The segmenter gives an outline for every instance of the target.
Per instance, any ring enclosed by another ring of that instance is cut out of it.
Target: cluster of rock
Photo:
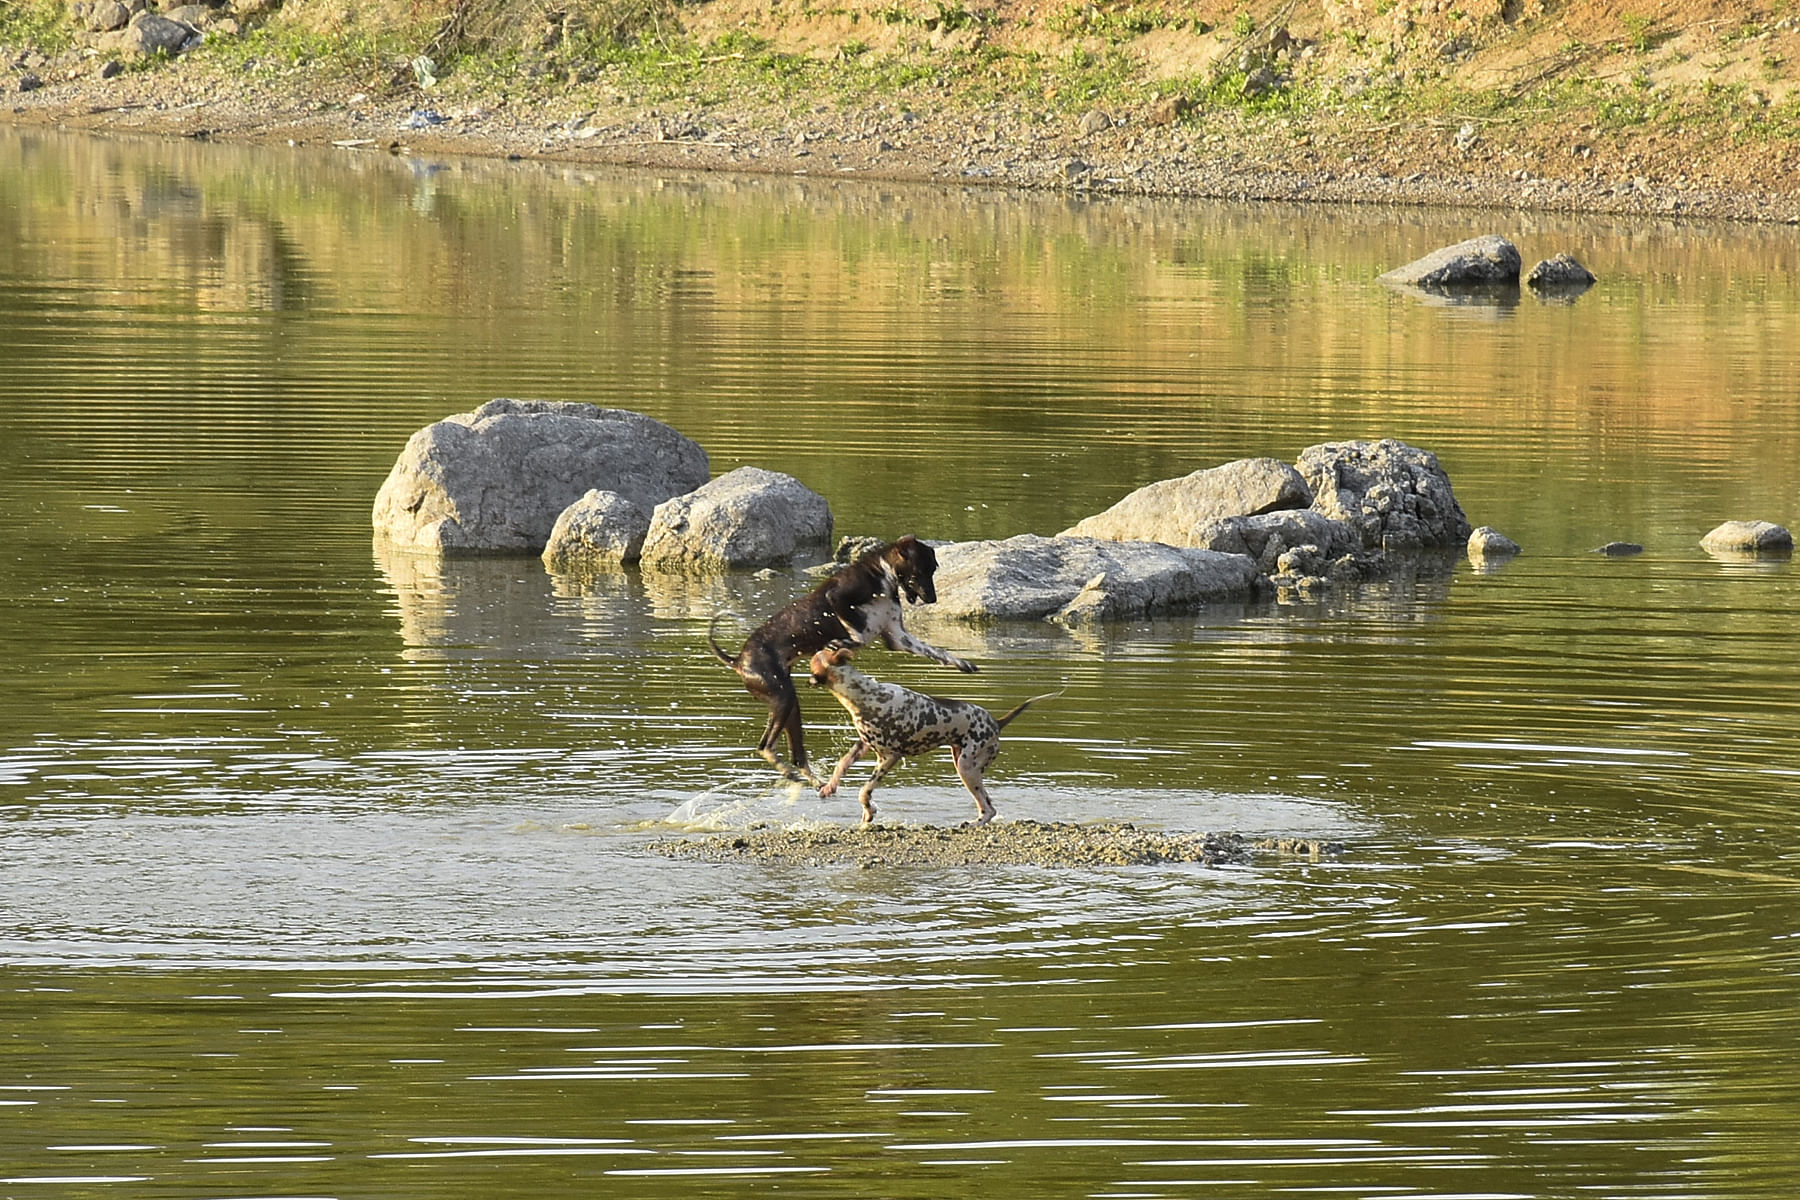
[[[208,35],[235,36],[243,32],[249,22],[270,12],[278,0],[238,0],[234,3],[181,3],[159,10],[147,0],[74,0],[71,10],[78,28],[90,35],[97,49],[129,57],[177,54],[196,45]]]
[[[1517,555],[1521,548],[1494,528],[1472,529],[1440,464],[1429,451],[1388,439],[1323,443],[1307,449],[1291,464],[1270,457],[1245,459],[1148,484],[1052,537],[1033,535],[938,545],[937,615],[965,620],[1047,620],[1072,625],[1150,617],[1282,593],[1313,597],[1425,563],[1445,567],[1460,552],[1480,566]],[[559,574],[609,569],[636,562],[651,572],[697,574],[819,561],[835,532],[829,503],[789,475],[747,466],[712,479],[706,451],[680,432],[643,414],[582,404],[499,399],[414,433],[374,500],[377,533],[393,549],[442,556],[538,554]],[[1788,552],[1793,544],[1787,529],[1767,522],[1733,521],[1709,533],[1702,545],[1717,554]],[[839,557],[878,543],[846,538]]]
[[[1308,596],[1387,575],[1400,561],[1446,560],[1467,547],[1472,530],[1435,455],[1397,440],[1324,443],[1305,450],[1294,465],[1270,458],[1242,460],[1147,485],[1050,539],[1025,534],[1005,541],[956,543],[938,547],[938,612],[966,619],[1045,619],[1072,625],[1190,611],[1208,602],[1243,601],[1282,590]]]
[[[1434,292],[1495,288],[1515,290],[1520,286],[1523,262],[1519,249],[1505,237],[1490,234],[1474,238],[1440,249],[1380,276],[1382,282]],[[1525,283],[1542,294],[1566,295],[1584,290],[1597,282],[1594,273],[1565,251],[1535,264],[1524,276]]]
[[[580,403],[500,399],[442,420],[412,435],[377,495],[372,518],[379,535],[396,549],[446,556],[540,554],[554,570],[615,566],[635,562],[667,571],[720,570],[791,563],[796,554],[828,547],[834,523],[826,500],[789,476],[748,466],[709,481],[710,463],[704,448],[672,427],[642,414]]]
[[[1293,465],[1269,458],[1245,460],[1150,484],[1053,538],[1034,535],[939,546],[938,612],[966,619],[1050,619],[1073,625],[1186,611],[1218,601],[1246,601],[1284,588],[1311,595],[1385,574],[1393,558],[1460,551],[1472,531],[1435,456],[1397,441],[1325,443],[1306,450]],[[392,549],[443,556],[538,554],[557,572],[606,569],[637,562],[649,571],[695,573],[794,564],[798,556],[821,554],[834,534],[829,503],[789,475],[746,466],[709,481],[709,458],[700,446],[671,427],[642,414],[584,404],[498,399],[414,433],[376,496],[372,522]]]

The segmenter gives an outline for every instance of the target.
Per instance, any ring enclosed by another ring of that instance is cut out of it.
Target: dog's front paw
[[[962,673],[979,673],[979,667],[973,663],[956,657],[952,657],[949,664]]]
[[[835,794],[838,789],[838,783],[834,780],[824,782],[819,786],[818,793],[821,798],[828,798]]]

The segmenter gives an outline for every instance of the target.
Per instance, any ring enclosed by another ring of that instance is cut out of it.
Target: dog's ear
[[[917,540],[915,536],[909,533],[895,540],[892,546],[904,553],[910,551]]]

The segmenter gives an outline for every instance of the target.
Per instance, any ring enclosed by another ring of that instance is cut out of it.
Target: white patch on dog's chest
[[[898,600],[892,596],[884,594],[873,598],[857,608],[854,614],[860,625],[854,630],[858,644],[866,644],[885,639],[886,635],[895,629],[902,629],[902,612]]]

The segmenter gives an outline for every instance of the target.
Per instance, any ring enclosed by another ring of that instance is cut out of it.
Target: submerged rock
[[[1534,289],[1563,291],[1584,290],[1596,283],[1596,278],[1592,272],[1570,254],[1564,252],[1535,264],[1526,277],[1526,283]]]
[[[709,473],[707,454],[699,445],[664,423],[639,413],[578,403],[495,399],[473,411],[443,419],[412,435],[377,495],[373,511],[373,528],[397,549],[446,555],[539,554],[560,514],[591,489],[611,491],[644,510],[705,484]]]
[[[1714,553],[1758,554],[1767,553],[1775,554],[1791,552],[1793,541],[1790,531],[1779,525],[1765,521],[1734,521],[1723,522],[1704,536],[1701,542],[1703,548]]]
[[[1521,553],[1521,546],[1490,526],[1482,526],[1473,531],[1467,542],[1467,552],[1470,559],[1477,563],[1488,560],[1514,557]]]
[[[1518,286],[1523,260],[1516,246],[1500,235],[1484,235],[1440,249],[1412,262],[1384,273],[1379,278],[1382,282],[1429,289],[1448,289],[1472,287]]]
[[[787,474],[743,466],[689,493],[669,499],[655,508],[640,557],[644,568],[665,571],[717,570],[789,564],[799,550],[811,547],[822,552],[830,543],[834,520],[827,500]]]
[[[1597,547],[1594,552],[1603,556],[1612,557],[1628,557],[1642,554],[1645,548],[1642,544],[1624,541],[1612,541]]]

